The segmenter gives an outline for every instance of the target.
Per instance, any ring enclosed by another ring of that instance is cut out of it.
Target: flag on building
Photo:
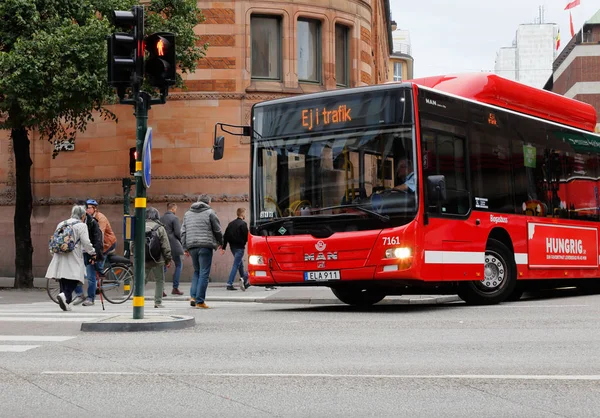
[[[571,38],[574,37],[575,34],[573,22],[572,15],[570,12],[570,28]]]
[[[556,50],[558,50],[560,46],[560,30],[559,28],[556,38]]]
[[[569,10],[575,7],[580,5],[580,0],[574,0],[570,2],[569,2],[565,8],[564,10]]]

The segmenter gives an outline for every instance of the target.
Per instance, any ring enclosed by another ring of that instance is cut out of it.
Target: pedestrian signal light
[[[136,170],[137,152],[136,147],[131,147],[129,150],[129,162],[130,174],[133,175],[135,174]]]
[[[175,36],[173,33],[163,32],[159,32],[151,35],[146,38],[145,45],[147,56],[145,63],[145,76],[151,86],[162,88],[175,85],[176,81]]]

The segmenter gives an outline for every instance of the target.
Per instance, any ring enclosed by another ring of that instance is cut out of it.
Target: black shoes
[[[238,289],[236,288],[232,285],[228,285],[226,289],[232,291],[234,291]]]

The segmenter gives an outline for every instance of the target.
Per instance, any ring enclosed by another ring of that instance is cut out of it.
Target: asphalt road
[[[195,315],[197,326],[186,330],[151,333],[81,333],[79,329],[82,321],[131,310],[130,306],[80,307],[69,313],[63,313],[39,291],[25,292],[0,291],[0,416],[15,417],[127,416],[132,417],[210,416],[229,417],[348,417],[587,417],[600,416],[600,296],[576,296],[570,291],[548,293],[517,302],[485,307],[469,307],[460,302],[441,305],[384,305],[368,310],[356,310],[344,305],[303,305],[215,302],[211,310],[194,310],[181,301],[166,301],[166,312]],[[152,315],[150,301],[146,313]]]

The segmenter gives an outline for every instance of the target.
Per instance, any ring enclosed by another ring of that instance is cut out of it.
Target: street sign
[[[142,156],[142,161],[143,175],[142,177],[144,186],[147,190],[150,186],[151,182],[151,161],[152,139],[152,128],[148,126],[146,134],[143,145]]]

